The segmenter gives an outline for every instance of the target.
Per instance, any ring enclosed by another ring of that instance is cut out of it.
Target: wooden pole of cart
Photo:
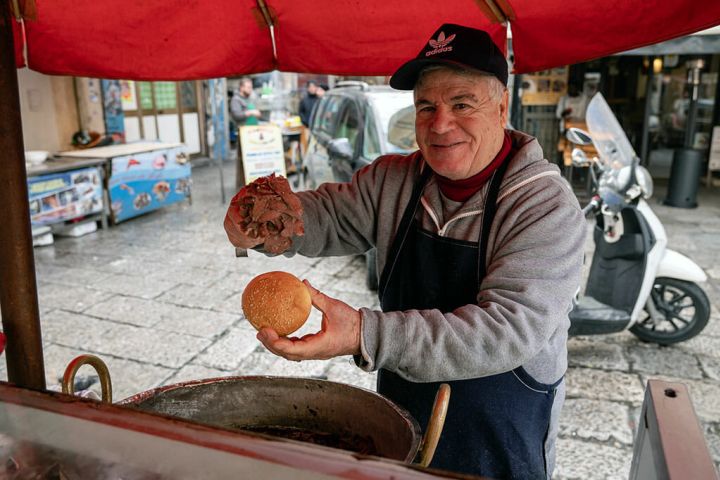
[[[7,338],[6,353],[8,380],[21,387],[40,390],[45,389],[45,379],[31,229],[17,76],[14,60],[14,44],[10,9],[7,0],[0,0],[0,112],[0,303],[3,330]]]

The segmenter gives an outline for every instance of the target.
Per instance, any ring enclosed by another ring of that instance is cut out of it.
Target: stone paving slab
[[[720,359],[713,357],[698,355],[697,357],[701,365],[704,375],[713,380],[720,381]]]
[[[631,429],[628,406],[615,402],[610,402],[602,400],[580,399],[567,399],[562,414],[562,420],[560,424],[560,435],[568,437],[577,437],[584,440],[592,440],[605,443],[612,442],[618,442],[622,445],[632,446],[633,434]]]
[[[175,315],[163,315],[154,326],[155,329],[212,339],[217,338],[239,321],[241,317],[237,315],[206,310],[193,309],[168,305],[168,310],[175,313]]]
[[[105,270],[117,275],[126,275],[135,276],[139,274],[145,275],[160,271],[165,268],[163,262],[158,261],[161,257],[156,257],[152,259],[148,258],[144,258],[138,255],[144,249],[137,249],[131,257],[123,257],[112,261],[102,268]]]
[[[342,256],[340,257],[329,257],[318,262],[313,269],[313,274],[318,275],[316,274],[322,273],[331,276],[338,275],[342,275],[345,269],[354,261],[354,257],[346,256]]]
[[[576,398],[588,398],[613,401],[641,405],[644,397],[644,386],[639,375],[614,371],[609,371],[587,368],[570,368],[565,377],[567,399]]]
[[[213,288],[207,288],[195,285],[180,284],[158,296],[157,300],[161,302],[172,303],[181,306],[204,309],[215,309],[237,290],[233,287],[229,287],[223,284],[213,286]]]
[[[628,355],[631,362],[633,371],[657,375],[666,375],[671,374],[687,378],[700,379],[704,377],[697,357],[678,348],[674,347],[662,347],[655,345],[637,345],[628,348]]]
[[[72,285],[49,283],[40,283],[38,286],[38,297],[41,310],[60,309],[76,312],[82,312],[94,305],[113,296],[113,293],[84,287],[77,287]]]
[[[632,448],[618,447],[572,439],[559,438],[556,449],[556,466],[554,480],[583,480],[592,479],[615,480],[628,480],[632,458]]]
[[[699,354],[720,359],[720,337],[716,337],[707,335],[700,335],[694,338],[677,345],[678,348],[693,354]]]
[[[93,285],[95,289],[123,295],[139,297],[147,299],[153,299],[170,290],[176,287],[178,284],[175,280],[161,279],[155,277],[120,274],[114,274]]]
[[[90,307],[85,313],[89,315],[144,327],[152,327],[161,330],[203,337],[212,338],[223,333],[227,328],[239,319],[238,315],[186,307],[139,298],[122,296],[116,296]]]
[[[62,345],[79,347],[85,345],[97,344],[103,342],[108,331],[112,329],[115,324],[108,321],[77,313],[60,310],[52,310],[41,316],[41,325],[43,342],[49,342]]]
[[[704,429],[705,436],[708,444],[708,448],[712,457],[715,459],[716,467],[720,472],[720,423],[716,423],[714,424],[707,424]]]
[[[256,351],[244,358],[233,374],[240,376],[253,375],[288,376],[291,377],[309,377],[318,378],[323,377],[328,365],[326,361],[312,360],[299,362],[291,361],[275,356],[264,351]]]
[[[707,336],[720,337],[720,316],[716,313],[718,310],[716,306],[714,306],[710,315],[710,320],[705,328],[702,332],[702,334],[705,338]],[[720,299],[720,292],[718,292],[718,296]]]
[[[116,295],[106,300],[97,303],[86,310],[86,313],[93,316],[130,324],[140,326],[150,327],[156,324],[161,317],[166,314],[173,315],[173,309],[180,309],[180,307],[163,304],[146,299],[129,296]]]
[[[568,340],[568,349],[569,365],[576,367],[589,367],[610,370],[618,370],[627,371],[629,368],[629,363],[624,354],[624,350],[622,346],[598,341],[584,337],[575,337]]]
[[[242,290],[232,294],[228,297],[222,301],[214,305],[213,309],[220,312],[225,312],[231,314],[236,314],[242,312]]]
[[[232,328],[223,336],[218,339],[206,350],[199,355],[193,362],[214,369],[229,371],[236,371],[240,366],[241,362],[253,352],[260,344],[256,337],[256,331],[248,322],[240,322],[237,326]]]
[[[123,324],[114,323],[111,329],[105,332],[101,339],[93,339],[87,342],[82,342],[77,346],[83,346],[93,351],[146,363],[155,364],[171,368],[179,368],[196,356],[212,343],[210,339]]]
[[[239,270],[226,274],[222,279],[219,284],[239,293],[243,292],[249,282],[256,276],[254,273]]]
[[[79,268],[50,265],[42,270],[38,270],[36,274],[38,282],[48,282],[57,284],[78,286],[83,287],[90,287],[99,282],[109,277],[112,273],[105,271],[100,271],[93,269]]]
[[[103,270],[108,264],[121,258],[117,255],[107,255],[81,251],[75,252],[69,252],[51,247],[47,249],[34,249],[36,263],[40,263],[47,262],[56,266],[91,268]]]

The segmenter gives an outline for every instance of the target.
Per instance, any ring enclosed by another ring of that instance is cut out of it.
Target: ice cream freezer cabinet
[[[59,157],[82,158],[101,158],[106,160],[107,178],[106,185],[109,197],[111,221],[115,224],[174,203],[191,200],[191,168],[188,151],[186,145],[154,142],[140,142],[58,153]]]

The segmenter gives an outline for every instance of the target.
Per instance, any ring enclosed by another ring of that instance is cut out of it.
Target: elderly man
[[[447,23],[438,29],[418,55],[399,68],[389,81],[394,88],[415,90],[417,151],[407,156],[384,156],[357,172],[349,184],[323,184],[315,191],[296,193],[303,207],[304,236],[294,238],[286,254],[313,256],[358,254],[376,246],[382,310],[355,309],[310,287],[313,303],[324,314],[322,332],[301,338],[280,338],[272,329],[262,329],[257,338],[271,351],[290,360],[324,359],[353,354],[358,368],[378,372],[378,391],[408,410],[425,429],[439,384],[447,381],[453,388],[446,421],[431,467],[497,478],[533,479],[551,477],[558,418],[564,395],[563,376],[566,371],[568,316],[580,279],[585,223],[577,202],[561,178],[558,169],[544,160],[538,141],[525,134],[505,130],[508,111],[507,62],[486,32]],[[233,245],[262,249],[262,238],[251,238],[241,227],[232,206],[224,224]]]

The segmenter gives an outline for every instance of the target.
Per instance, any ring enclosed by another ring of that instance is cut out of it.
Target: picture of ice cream
[[[152,201],[152,197],[147,193],[143,192],[138,194],[133,201],[133,205],[136,210],[139,210],[148,206]]]
[[[161,169],[165,168],[166,162],[167,162],[166,158],[167,157],[163,154],[156,156],[152,163],[153,168],[158,170]]]
[[[166,181],[159,181],[153,186],[152,191],[158,201],[160,202],[164,201],[170,191],[170,184]]]

